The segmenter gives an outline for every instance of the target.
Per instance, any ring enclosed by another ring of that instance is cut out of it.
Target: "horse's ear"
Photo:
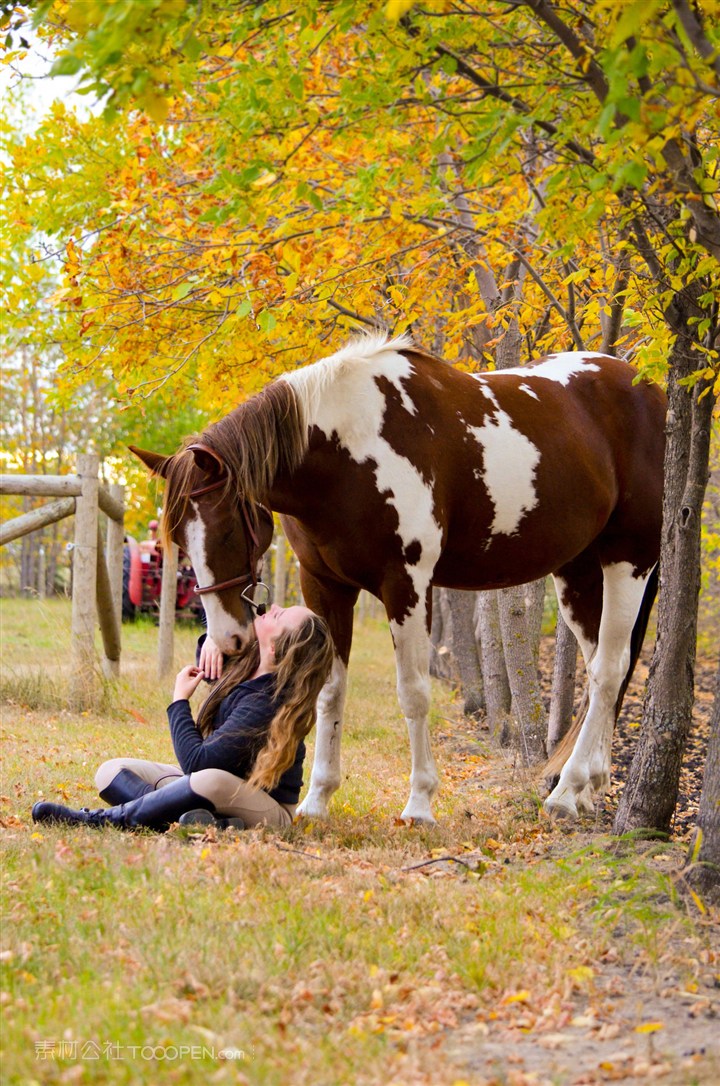
[[[226,473],[226,468],[222,459],[216,452],[206,445],[199,443],[194,443],[186,447],[192,453],[195,459],[196,465],[202,470],[211,476],[218,477]]]
[[[145,450],[140,449],[134,446],[130,445],[129,450],[148,467],[153,475],[165,477],[168,465],[171,457]]]

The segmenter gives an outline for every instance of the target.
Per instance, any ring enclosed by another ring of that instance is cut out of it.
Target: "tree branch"
[[[441,43],[436,46],[437,55],[451,58],[456,64],[458,72],[480,89],[488,96],[496,98],[511,106],[517,113],[527,117],[529,123],[537,127],[549,135],[559,140],[587,165],[594,165],[595,157],[593,153],[572,139],[566,138],[557,126],[549,122],[532,117],[530,109],[524,101],[510,94],[481,75],[458,55]]]
[[[583,80],[593,91],[600,102],[604,102],[608,93],[609,87],[603,71],[593,57],[588,48],[560,18],[547,0],[524,0],[525,5],[531,9],[553,32],[578,62],[580,66]]]
[[[366,317],[346,307],[330,298],[324,300],[327,304],[342,314],[349,317],[357,322],[365,324],[377,331],[388,332],[388,327],[385,321]]]
[[[686,0],[672,0],[672,4],[679,21],[692,45],[720,78],[720,59],[717,49],[708,41],[696,9],[691,9]]]

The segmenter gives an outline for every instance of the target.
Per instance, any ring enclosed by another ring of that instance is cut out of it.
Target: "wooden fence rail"
[[[99,459],[94,455],[79,455],[77,462],[77,474],[65,476],[41,475],[0,475],[0,494],[55,497],[59,499],[6,522],[0,530],[0,546],[70,515],[75,515],[74,541],[72,546],[73,568],[71,656],[71,700],[76,707],[85,708],[93,703],[95,691],[95,667],[94,632],[97,617],[101,630],[104,650],[103,671],[107,678],[118,677],[120,664],[124,525],[124,488],[116,484],[107,490],[98,483]],[[108,517],[107,539],[104,545],[99,519],[99,511]]]

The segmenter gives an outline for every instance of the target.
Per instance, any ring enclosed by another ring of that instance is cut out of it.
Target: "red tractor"
[[[131,537],[126,538],[124,550],[123,575],[123,619],[132,619],[139,613],[155,613],[159,610],[162,580],[162,548],[156,539],[157,521],[150,521],[150,538],[139,543]],[[185,553],[180,550],[177,577],[176,611],[189,616],[199,616],[202,612],[202,604],[194,589],[197,581]]]

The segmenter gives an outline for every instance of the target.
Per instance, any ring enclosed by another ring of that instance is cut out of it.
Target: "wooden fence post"
[[[95,683],[94,633],[96,609],[98,512],[98,457],[94,455],[78,455],[77,473],[81,481],[81,494],[76,501],[75,522],[75,536],[73,552],[72,637],[71,703],[80,710],[89,707],[92,702]]]
[[[169,549],[165,548],[163,554],[161,596],[159,618],[159,635],[158,674],[159,678],[164,678],[172,670],[174,653],[174,632],[177,592],[177,576],[179,547],[173,543]]]
[[[113,679],[119,677],[120,645],[120,629],[115,611],[110,579],[105,557],[102,534],[98,523],[97,538],[97,557],[96,590],[97,611],[104,647],[103,672],[107,678]]]
[[[121,629],[122,617],[123,574],[124,520],[119,521],[112,517],[108,517],[106,546],[107,562],[111,593],[118,629]],[[110,489],[110,495],[124,510],[125,496],[125,488],[120,484],[111,484]]]
[[[44,600],[46,596],[46,559],[45,548],[41,545],[38,551],[37,591],[38,600]]]

